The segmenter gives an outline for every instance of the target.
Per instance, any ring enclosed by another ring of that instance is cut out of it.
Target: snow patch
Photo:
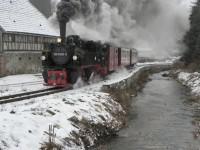
[[[43,85],[43,81],[42,76],[41,74],[25,74],[23,75],[17,75],[9,76],[1,78],[0,79],[0,96],[5,96],[20,93],[26,92],[33,91],[40,89],[46,89],[47,87]]]
[[[200,96],[200,73],[196,72],[193,73],[181,72],[178,74],[178,80],[184,85],[190,88],[191,89],[191,93],[195,96]]]

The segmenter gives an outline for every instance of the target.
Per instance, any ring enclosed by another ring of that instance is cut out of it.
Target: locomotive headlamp
[[[41,56],[41,60],[43,61],[47,59],[46,58],[45,56]]]
[[[57,38],[57,42],[60,43],[62,42],[62,39],[61,38]]]
[[[78,58],[75,54],[75,56],[73,56],[73,60],[76,61],[78,60]]]

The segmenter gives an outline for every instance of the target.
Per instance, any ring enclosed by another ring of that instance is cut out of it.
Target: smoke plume
[[[188,19],[190,12],[190,0],[169,0],[165,1],[161,0],[60,0],[52,0],[52,6],[55,13],[51,16],[50,20],[56,25],[58,21],[64,20],[69,23],[67,25],[67,35],[72,34],[78,34],[83,38],[95,40],[99,40],[112,43],[117,46],[128,47],[134,47],[138,49],[141,55],[145,56],[143,55],[154,57],[167,57],[172,55],[176,55],[183,49],[181,42],[183,36],[187,30],[189,26]]]

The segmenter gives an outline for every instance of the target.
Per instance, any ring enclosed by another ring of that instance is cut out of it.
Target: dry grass
[[[127,112],[128,112],[130,108],[130,104],[132,100],[132,97],[137,96],[137,92],[141,90],[141,88],[142,90],[145,84],[149,79],[150,72],[144,71],[146,72],[141,73],[141,75],[139,75],[138,79],[135,80],[137,81],[132,83],[130,87],[126,87],[125,89],[113,89],[111,88],[104,92],[110,93],[110,94],[113,98],[116,101],[122,105],[123,109]]]
[[[48,132],[44,132],[49,136],[48,142],[43,143],[40,149],[43,150],[62,150],[62,146],[61,146],[58,144],[56,144],[55,139],[56,136],[55,131],[55,127],[51,125],[49,125],[49,131]]]

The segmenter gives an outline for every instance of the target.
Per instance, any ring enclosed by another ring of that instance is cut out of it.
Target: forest
[[[197,0],[197,2],[195,2],[190,15],[189,19],[190,23],[190,27],[189,31],[185,34],[184,39],[185,40],[183,40],[186,46],[186,50],[184,54],[183,59],[186,65],[186,66],[191,67],[194,69],[199,70],[200,68],[199,64],[200,62],[200,0]]]

